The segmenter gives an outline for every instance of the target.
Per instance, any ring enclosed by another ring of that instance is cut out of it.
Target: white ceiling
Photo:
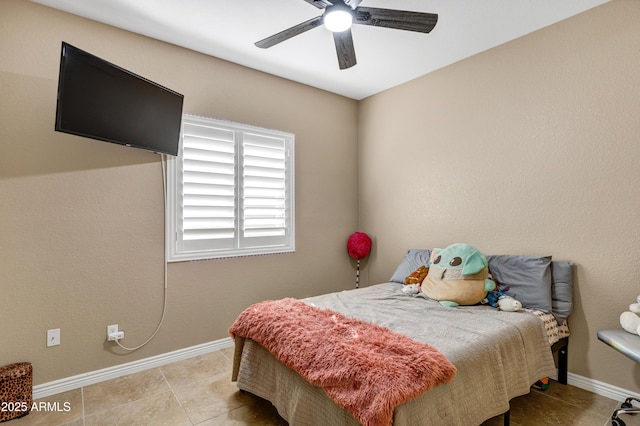
[[[302,22],[320,15],[322,11],[302,0],[86,0],[31,0],[38,3],[220,58],[252,68],[352,98],[361,99],[415,78],[607,2],[608,0],[364,0],[361,6],[435,13],[439,15],[438,23],[431,33],[426,34],[355,24],[352,30],[358,65],[339,71],[332,34],[323,27],[313,29],[268,49],[254,47],[255,42]]]

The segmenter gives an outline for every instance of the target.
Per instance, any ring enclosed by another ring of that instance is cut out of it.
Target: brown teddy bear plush
[[[421,284],[427,275],[429,271],[429,269],[426,265],[422,265],[415,271],[406,277],[404,281],[405,285],[416,284]]]

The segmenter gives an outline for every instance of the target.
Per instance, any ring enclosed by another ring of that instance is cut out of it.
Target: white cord
[[[133,348],[127,347],[121,344],[117,338],[115,341],[122,349],[129,351],[134,351],[141,348],[153,339],[161,328],[165,317],[167,304],[167,272],[166,249],[162,249],[165,254],[164,259],[164,283],[163,308],[161,318],[154,332],[148,339],[141,344]],[[160,154],[161,156],[162,177],[163,185],[163,199],[165,207],[165,213],[166,211],[166,200],[167,196],[165,162],[165,154]],[[164,245],[166,248],[166,226],[165,224],[164,240],[165,239]]]

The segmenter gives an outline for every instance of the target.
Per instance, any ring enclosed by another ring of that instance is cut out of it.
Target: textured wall
[[[353,287],[354,268],[344,248],[349,234],[357,229],[357,102],[278,78],[22,0],[3,0],[0,5],[0,190],[0,365],[24,360],[34,363],[34,382],[38,384],[227,337],[227,330],[238,313],[251,303],[268,298],[306,296]],[[296,134],[296,252],[292,254],[170,264],[168,270],[168,311],[163,327],[152,342],[135,353],[126,354],[105,341],[106,325],[117,324],[125,331],[124,345],[135,346],[151,335],[161,316],[163,290],[164,216],[160,156],[151,153],[56,132],[54,126],[60,51],[63,40],[173,89],[185,95],[184,112],[288,131]],[[46,329],[61,328],[61,346],[45,347]],[[321,120],[311,110],[323,110]]]
[[[407,248],[443,247],[457,241],[471,243],[487,254],[514,254],[553,255],[556,260],[570,260],[578,266],[575,287],[575,310],[569,322],[572,330],[569,367],[571,372],[639,392],[640,388],[640,367],[596,340],[597,329],[618,327],[618,317],[640,293],[638,259],[640,252],[640,118],[640,1],[617,0],[360,102],[359,143],[361,229],[375,237],[375,247],[369,268],[371,282],[387,280]]]

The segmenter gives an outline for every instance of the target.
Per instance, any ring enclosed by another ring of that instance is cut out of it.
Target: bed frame
[[[568,374],[568,352],[569,338],[565,337],[560,340],[553,345],[552,346],[552,353],[558,353],[558,382],[564,385],[568,384],[567,380]]]

